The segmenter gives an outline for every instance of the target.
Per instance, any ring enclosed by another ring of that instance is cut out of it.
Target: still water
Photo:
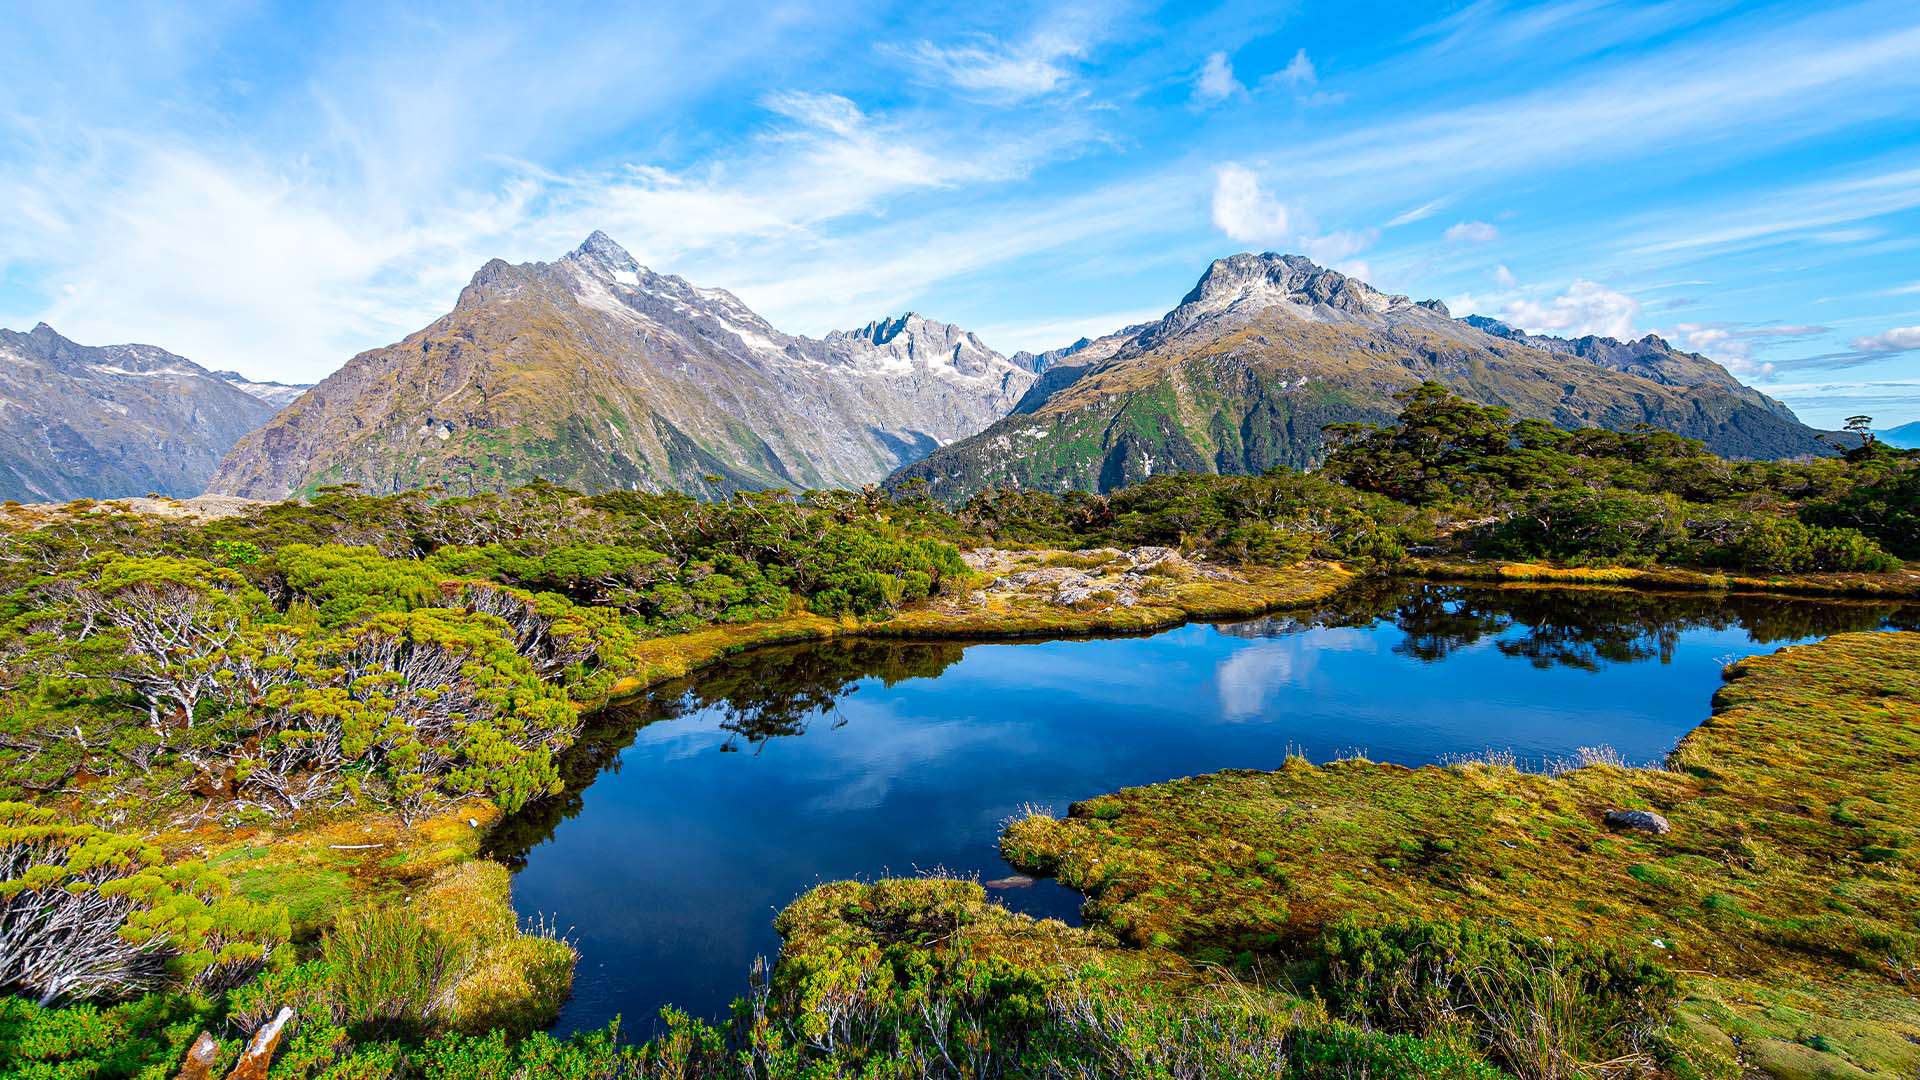
[[[1891,605],[1392,582],[1344,597],[1335,607],[1226,625],[1194,624],[1146,637],[1016,643],[844,642],[759,650],[604,714],[567,758],[568,793],[524,812],[496,834],[494,855],[515,864],[514,905],[566,929],[582,955],[560,1030],[598,1026],[621,1014],[630,1033],[644,1036],[662,1004],[717,1017],[744,988],[751,960],[778,952],[771,919],[779,908],[816,882],[944,870],[997,881],[1013,875],[993,846],[1001,822],[1029,803],[1064,813],[1070,802],[1128,786],[1232,767],[1276,768],[1291,750],[1317,761],[1354,753],[1414,767],[1493,749],[1539,766],[1605,744],[1635,763],[1657,762],[1703,716],[1730,660],[1839,632],[1920,625],[1920,612]],[[1010,908],[1073,920],[1079,897],[1046,881],[991,890]]]

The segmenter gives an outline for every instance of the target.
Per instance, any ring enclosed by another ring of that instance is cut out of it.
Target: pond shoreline
[[[1178,583],[1154,602],[1097,610],[1054,604],[1032,594],[988,595],[986,604],[931,601],[880,623],[830,619],[801,612],[770,622],[712,628],[644,641],[629,656],[637,673],[619,681],[599,701],[580,703],[583,715],[604,710],[639,697],[651,689],[759,648],[846,639],[977,642],[1137,636],[1197,622],[1240,620],[1314,607],[1367,584],[1396,577],[1487,586],[1578,591],[1724,593],[1865,602],[1920,597],[1920,577],[1906,575],[1865,588],[1807,579],[1737,579],[1729,589],[1708,586],[1709,575],[1688,571],[1628,572],[1530,567],[1523,574],[1505,570],[1510,565],[1425,561],[1393,574],[1359,574],[1335,564],[1316,563],[1284,569],[1236,568],[1239,580],[1202,579]],[[223,838],[230,842],[268,843],[300,864],[337,877],[346,895],[416,893],[458,866],[482,859],[502,816],[489,803],[468,801],[410,829],[377,815],[363,815]],[[372,841],[388,846],[362,852],[340,847]],[[285,887],[293,881],[266,877],[259,886]],[[1071,553],[1027,553],[1036,561]],[[499,880],[500,902],[506,900],[506,880]]]
[[[1404,578],[1442,582],[1562,588],[1607,588],[1656,593],[1664,591],[1862,601],[1920,599],[1920,571],[1885,574],[1731,576],[1679,568],[1560,567],[1543,564],[1455,559],[1416,559],[1387,573],[1356,573],[1336,563],[1310,562],[1286,568],[1233,567],[1240,580],[1177,591],[1169,604],[1090,610],[1034,602],[1017,611],[962,611],[932,601],[880,621],[835,620],[803,612],[770,622],[715,627],[643,641],[629,657],[641,671],[616,681],[602,700],[583,706],[583,713],[617,706],[661,684],[753,649],[845,638],[976,641],[1088,638],[1156,633],[1194,622],[1250,619],[1316,605],[1365,583]],[[1025,553],[1042,559],[1075,553],[1044,551]]]

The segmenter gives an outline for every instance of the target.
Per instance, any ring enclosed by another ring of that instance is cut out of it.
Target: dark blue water
[[[1029,803],[1064,812],[1071,802],[1127,786],[1232,767],[1277,767],[1291,750],[1317,760],[1352,754],[1415,766],[1494,749],[1538,765],[1604,744],[1636,763],[1655,762],[1704,717],[1727,661],[1841,631],[1915,624],[1915,612],[1882,605],[1638,593],[1393,584],[1358,593],[1325,610],[1223,626],[1191,625],[1149,637],[1003,644],[847,642],[765,650],[732,660],[603,717],[567,760],[571,791],[512,820],[495,839],[496,854],[516,863],[515,907],[549,917],[572,936],[582,956],[561,1029],[596,1026],[621,1013],[634,1033],[646,1033],[662,1004],[716,1016],[743,990],[750,962],[779,948],[770,922],[779,908],[816,882],[944,870],[996,881],[1013,875],[993,846],[1001,822]],[[1079,897],[1047,881],[992,891],[1012,908],[1073,919]]]

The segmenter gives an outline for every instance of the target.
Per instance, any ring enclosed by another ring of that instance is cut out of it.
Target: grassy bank
[[[1300,956],[1328,929],[1357,918],[1368,923],[1446,920],[1513,928],[1538,940],[1599,941],[1686,975],[1692,996],[1679,1010],[1673,1041],[1713,1068],[1760,1065],[1781,1076],[1856,1075],[1911,1076],[1920,1065],[1920,818],[1920,634],[1851,634],[1735,664],[1708,720],[1678,745],[1666,770],[1629,769],[1599,762],[1549,777],[1486,762],[1413,770],[1359,760],[1316,765],[1295,759],[1276,772],[1227,772],[1123,791],[1075,805],[1066,819],[1035,815],[1008,825],[1001,844],[1010,861],[1085,891],[1089,925],[1137,948],[1168,950],[1191,960],[1256,971],[1264,958]],[[1622,809],[1656,811],[1672,824],[1666,835],[1608,828],[1604,815]]]
[[[1398,569],[1399,573],[1439,580],[1578,585],[1607,585],[1647,589],[1691,590],[1762,593],[1822,597],[1890,598],[1920,598],[1920,571],[1908,569],[1885,573],[1805,573],[1761,575],[1710,571],[1673,567],[1563,566],[1540,563],[1494,560],[1414,558]]]
[[[977,588],[923,601],[885,619],[827,618],[801,612],[771,621],[717,627],[638,642],[624,656],[631,673],[613,684],[610,697],[616,701],[753,648],[845,637],[903,638],[937,640],[1083,636],[1153,632],[1197,620],[1238,619],[1325,602],[1356,579],[1354,574],[1333,563],[1307,563],[1288,568],[1238,567],[1223,576],[1160,577],[1129,606],[1094,597],[1077,604],[1059,604],[1041,588],[994,589],[995,576],[982,575]],[[1041,550],[1012,556],[1007,575],[1039,569],[1072,553]],[[1089,568],[1098,571],[1105,561],[1093,561]]]

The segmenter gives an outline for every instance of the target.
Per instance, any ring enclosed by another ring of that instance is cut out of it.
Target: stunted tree
[[[30,995],[44,1005],[67,1001],[129,997],[182,980],[217,990],[250,976],[288,934],[286,911],[228,898],[227,882],[197,862],[169,863],[155,847],[130,837],[64,821],[54,812],[15,802],[0,802],[0,991]]]
[[[1396,423],[1385,427],[1354,423],[1330,424],[1324,430],[1330,450],[1325,466],[1326,474],[1360,490],[1376,492],[1417,505],[1433,505],[1457,498],[1486,498],[1503,480],[1501,466],[1507,464],[1516,438],[1507,409],[1469,402],[1436,383],[1427,382],[1395,396],[1403,407]]]
[[[1876,440],[1876,436],[1871,427],[1873,419],[1870,415],[1856,415],[1847,418],[1843,425],[1843,430],[1860,437],[1863,448],[1872,445]]]
[[[85,652],[100,674],[128,688],[144,700],[152,730],[163,737],[182,728],[193,728],[200,705],[220,691],[229,653],[239,642],[249,621],[250,589],[237,573],[195,561],[166,557],[114,557],[86,578],[66,579],[53,592],[64,595],[77,626],[71,634],[75,643],[93,643]]]
[[[482,793],[510,812],[560,786],[553,754],[571,741],[579,725],[572,705],[560,689],[541,680],[531,663],[516,650],[510,629],[499,617],[442,608],[378,615],[347,634],[323,640],[303,651],[304,682],[262,723],[260,752],[247,763],[243,784],[276,792],[294,808],[328,786],[324,783],[353,765],[368,768],[386,781],[387,796],[407,820],[441,797]]]

